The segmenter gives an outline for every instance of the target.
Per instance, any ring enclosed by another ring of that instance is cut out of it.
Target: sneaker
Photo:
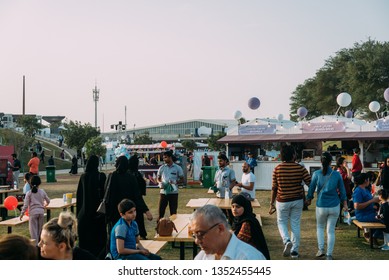
[[[320,258],[325,256],[325,254],[323,250],[318,250],[317,255],[316,253],[316,258]]]
[[[290,254],[292,258],[293,259],[297,259],[299,256],[298,252],[294,251],[293,250]]]
[[[386,251],[388,251],[389,250],[389,246],[388,245],[384,245],[381,249],[381,250]]]
[[[290,251],[292,247],[292,243],[289,241],[287,241],[284,248],[283,252],[283,256],[286,257],[288,257],[290,255]]]
[[[326,255],[326,260],[333,260],[333,259],[332,255]]]

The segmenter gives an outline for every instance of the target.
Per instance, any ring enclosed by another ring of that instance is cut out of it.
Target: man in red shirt
[[[358,175],[361,174],[363,167],[362,163],[359,156],[360,154],[360,148],[355,148],[354,150],[354,154],[352,158],[352,170],[351,168],[353,178]]]

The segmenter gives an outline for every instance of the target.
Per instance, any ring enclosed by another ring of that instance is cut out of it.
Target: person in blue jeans
[[[314,172],[311,183],[310,183],[306,200],[306,205],[310,205],[314,195],[315,189],[317,194],[316,207],[317,240],[318,244],[318,251],[315,257],[320,258],[326,256],[327,261],[333,259],[332,255],[335,243],[335,227],[339,214],[340,202],[343,206],[343,212],[348,210],[346,193],[342,177],[339,172],[332,169],[331,166],[332,156],[329,152],[324,152],[321,158],[322,168]],[[325,228],[327,235],[327,249],[325,254],[324,247],[324,234]]]
[[[110,248],[111,254],[113,259],[118,260],[118,259],[125,260],[161,260],[160,256],[151,253],[141,245],[139,235],[139,231],[138,226],[135,220],[136,216],[136,206],[134,202],[128,199],[123,199],[118,205],[118,210],[121,217],[112,229],[110,237]]]

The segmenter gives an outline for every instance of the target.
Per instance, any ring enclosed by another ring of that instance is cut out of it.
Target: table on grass
[[[186,247],[185,244],[187,242],[192,243],[192,247],[193,251],[193,259],[197,254],[197,246],[194,242],[193,237],[189,233],[188,228],[189,222],[189,218],[192,214],[176,214],[169,217],[174,223],[177,229],[177,233],[174,229],[171,236],[159,236],[157,233],[153,240],[162,241],[173,242],[173,244],[176,242],[180,244],[179,246],[180,250],[180,260],[185,260],[185,251]]]
[[[69,203],[63,200],[63,198],[53,198],[55,199],[51,199],[49,205],[48,205],[45,207],[47,211],[47,220],[48,222],[51,218],[51,210],[58,209],[63,209],[63,211],[67,211],[67,210],[69,207],[74,214],[74,208],[76,205],[76,198],[72,198],[72,201]]]
[[[195,199],[190,199],[186,206],[187,207],[191,208],[196,209],[208,204],[214,205],[224,210],[231,209],[231,205],[232,199],[218,198],[197,198]],[[254,199],[251,203],[253,209],[258,208],[260,208],[260,204],[257,199]]]

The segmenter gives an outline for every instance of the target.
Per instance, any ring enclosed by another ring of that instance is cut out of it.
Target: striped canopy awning
[[[164,148],[162,147],[160,143],[155,143],[157,144],[153,144],[137,145],[127,145],[127,149],[135,150],[140,149],[166,149]],[[174,150],[175,148],[173,144],[168,144],[166,148],[167,149],[171,149]]]

